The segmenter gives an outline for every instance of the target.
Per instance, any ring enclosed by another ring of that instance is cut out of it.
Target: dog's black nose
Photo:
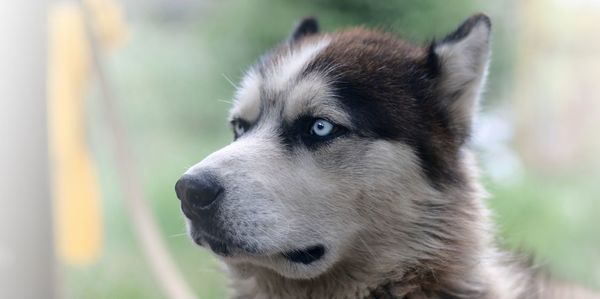
[[[202,209],[206,208],[209,206],[219,198],[223,192],[223,188],[216,178],[210,174],[192,175],[188,175],[186,174],[178,180],[175,186],[175,190],[178,198],[183,202],[195,208]]]

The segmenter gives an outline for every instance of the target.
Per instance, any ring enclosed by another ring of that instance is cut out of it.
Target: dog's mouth
[[[261,252],[256,249],[256,247],[248,246],[245,243],[241,244],[234,244],[220,239],[204,233],[193,233],[192,236],[193,241],[200,246],[204,246],[208,245],[213,252],[218,255],[224,257],[233,257],[240,253],[244,253],[252,255],[261,255]],[[292,250],[279,253],[278,255],[293,263],[308,265],[321,259],[325,255],[326,251],[324,244],[317,244],[311,246]]]
[[[280,256],[293,263],[297,263],[301,264],[308,265],[322,258],[325,254],[325,247],[320,244],[301,249],[297,249],[281,253]],[[209,239],[204,241],[208,243],[212,251],[218,255],[225,257],[232,255],[231,248],[226,243],[212,239],[213,240]]]
[[[210,247],[211,250],[218,255],[225,257],[230,255],[231,254],[231,250],[230,246],[226,243],[219,240],[214,239],[210,238],[206,238],[206,242]]]
[[[301,263],[307,265],[312,263],[320,259],[324,256],[325,252],[325,248],[323,245],[319,244],[302,249],[298,249],[282,253],[281,255],[288,260],[294,263]]]

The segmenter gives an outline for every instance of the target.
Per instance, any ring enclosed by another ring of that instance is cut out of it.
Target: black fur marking
[[[476,14],[466,20],[453,32],[448,35],[442,40],[440,44],[454,42],[461,40],[469,35],[469,34],[475,26],[482,22],[491,30],[491,21],[489,17],[484,14]]]
[[[431,77],[435,78],[439,77],[439,76],[441,72],[441,64],[438,56],[435,50],[437,46],[437,43],[434,39],[429,45],[427,49],[427,64],[429,68],[429,73]]]
[[[378,287],[372,291],[371,292],[367,297],[367,299],[400,299],[399,297],[393,294],[392,287],[392,283],[387,283]]]
[[[310,124],[309,125],[310,118],[306,117],[301,117],[291,124],[283,123],[279,131],[279,135],[281,142],[288,151],[292,151],[295,146],[301,144],[301,135],[308,131]]]
[[[303,38],[307,36],[315,34],[319,32],[319,25],[317,19],[313,17],[305,17],[298,23],[290,36],[289,41],[291,43],[297,42]]]
[[[285,258],[292,262],[297,263],[301,263],[307,265],[312,263],[320,259],[325,253],[325,247],[322,245],[316,245],[303,249],[299,249],[286,252],[282,254]]]
[[[461,297],[451,294],[441,292],[443,293],[438,294],[438,297],[441,299],[458,299],[463,298],[465,297]],[[480,294],[475,294],[475,295],[468,298],[482,298],[485,297]]]

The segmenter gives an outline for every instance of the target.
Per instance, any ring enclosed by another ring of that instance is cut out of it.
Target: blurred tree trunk
[[[46,96],[45,92],[46,80],[46,1],[4,1],[0,11],[0,105],[0,298],[36,299],[41,298],[55,298],[53,238],[48,178],[48,162],[46,120]]]

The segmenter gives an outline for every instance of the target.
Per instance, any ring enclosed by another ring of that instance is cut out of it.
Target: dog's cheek
[[[351,176],[360,175],[360,169],[364,163],[364,158],[371,142],[373,141],[365,138],[351,137],[340,137],[329,144],[317,150],[312,153],[313,158],[317,166],[325,172],[342,178],[345,176]]]
[[[370,188],[371,183],[369,178],[374,174],[370,172],[372,160],[368,155],[373,140],[358,138],[344,138],[333,143],[326,148],[314,154],[314,160],[322,175],[326,177],[327,182],[332,185],[331,189],[333,193],[328,196],[335,199],[337,205],[350,205],[353,209],[358,201],[364,192]]]
[[[365,146],[365,152],[362,157],[357,179],[361,181],[354,183],[362,186],[357,204],[358,209],[364,217],[371,218],[375,215],[394,215],[390,221],[402,221],[411,217],[404,215],[412,210],[415,203],[420,198],[432,196],[432,192],[427,181],[420,172],[418,159],[411,147],[398,141],[377,140]]]
[[[341,214],[346,216],[353,211],[353,202],[357,189],[357,177],[360,168],[357,163],[358,156],[353,149],[356,143],[343,143],[335,142],[317,151],[309,151],[298,153],[294,163],[294,178],[289,181],[290,186],[286,190],[297,190],[300,203],[294,203],[302,206],[306,211],[312,211],[308,215],[323,214],[323,219],[313,219],[318,222],[323,221],[327,223],[334,222],[333,219],[327,219]]]

